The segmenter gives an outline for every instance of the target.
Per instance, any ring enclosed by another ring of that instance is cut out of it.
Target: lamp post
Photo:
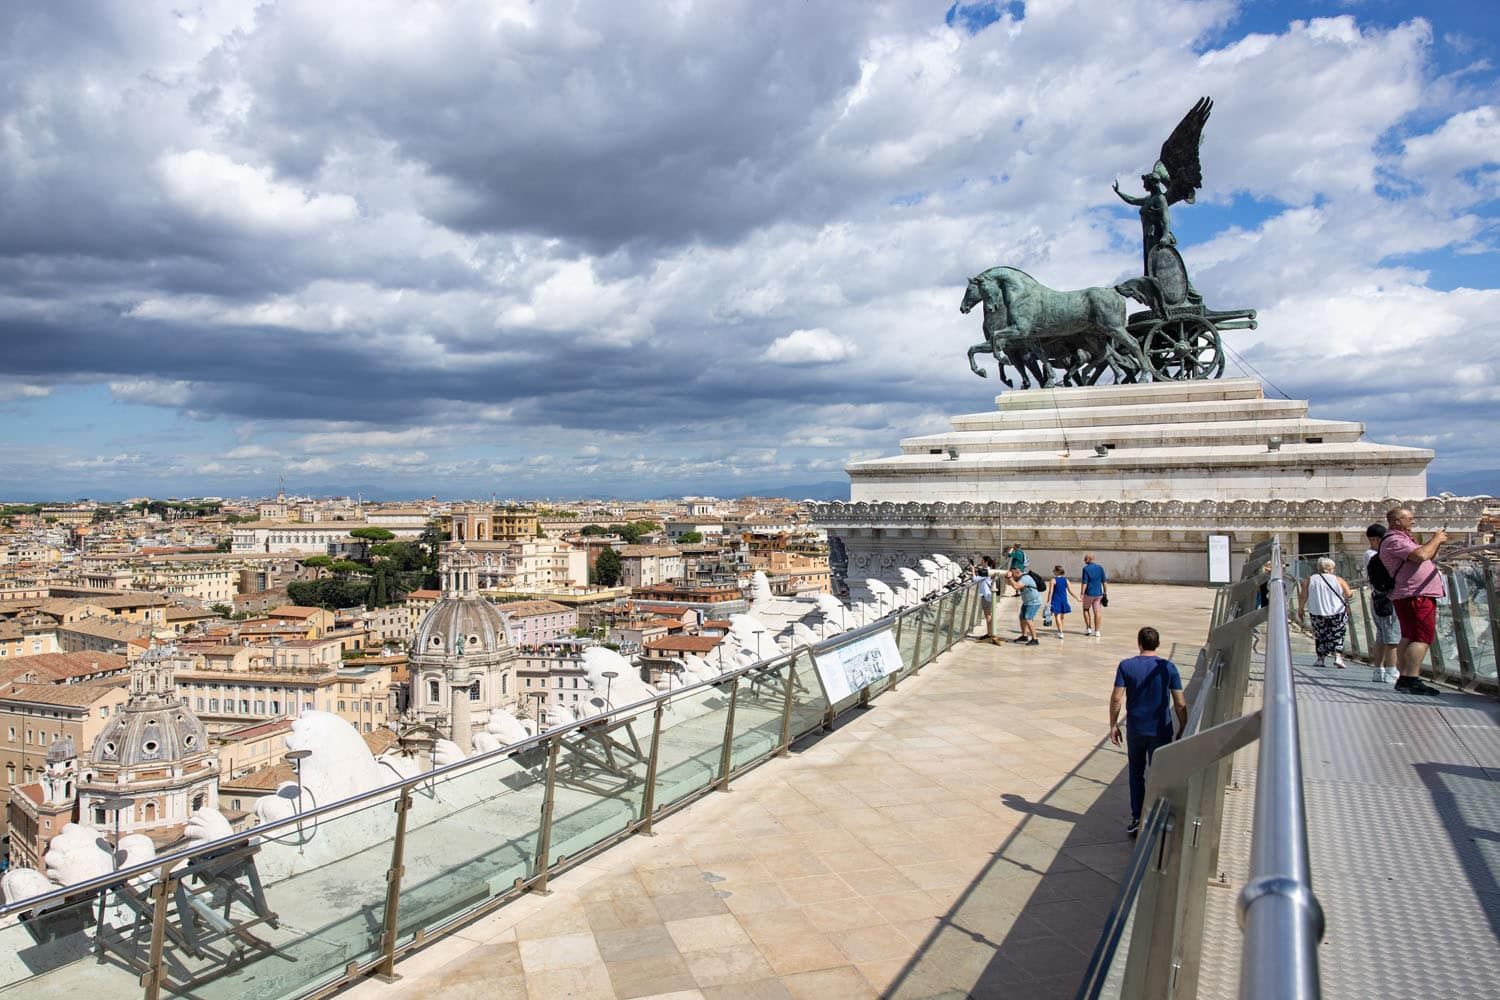
[[[124,810],[132,808],[137,800],[128,796],[113,796],[98,802],[98,808],[106,812],[114,812],[114,841],[110,851],[113,872],[119,870],[121,859],[119,847],[120,835],[120,815]],[[106,887],[99,890],[99,907],[96,932],[96,944],[100,954],[103,955],[103,931],[105,923],[106,904],[110,889]],[[100,837],[100,843],[104,843],[104,838]]]
[[[298,797],[298,813],[302,813],[302,784],[300,774],[301,762],[312,755],[312,751],[308,749],[290,750],[282,758],[292,764],[297,783]]]
[[[606,710],[612,707],[611,690],[612,692],[612,680],[619,676],[619,671],[607,670],[601,674],[606,680],[606,693],[605,698],[606,706]]]
[[[534,691],[529,694],[537,703],[534,711],[537,728],[537,735],[541,733],[543,727],[542,710],[542,703],[546,700],[546,695],[545,691]]]

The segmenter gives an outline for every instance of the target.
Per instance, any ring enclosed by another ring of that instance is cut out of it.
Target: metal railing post
[[[732,746],[740,677],[736,675],[731,682],[730,701],[726,719],[723,742],[721,750],[720,775],[716,786],[718,791],[725,792],[729,791],[729,777],[732,764]]]
[[[911,647],[912,651],[913,673],[917,673],[926,662],[922,657],[923,623],[920,614],[912,614],[916,635]]]
[[[960,614],[959,609],[966,599],[966,595],[962,593],[949,595],[944,601],[947,616],[946,633],[947,639],[944,648],[945,652],[951,650],[958,638],[959,633],[956,627]]]
[[[654,803],[659,761],[659,746],[663,720],[665,699],[657,701],[653,715],[653,725],[646,773],[641,816],[638,831],[647,836],[653,836]]]
[[[538,870],[536,879],[527,889],[541,895],[551,894],[547,888],[549,875],[551,830],[555,805],[555,792],[557,763],[561,742],[560,734],[551,739],[548,745],[544,794],[541,812],[541,822],[538,838],[537,861]]]
[[[775,755],[781,757],[788,756],[791,737],[791,717],[792,713],[794,685],[797,667],[798,654],[793,654],[788,662],[783,694],[784,700],[782,709],[779,740]]]
[[[398,931],[399,900],[402,879],[404,875],[404,851],[408,816],[412,803],[410,786],[401,788],[400,795],[394,804],[396,815],[396,824],[391,863],[386,876],[387,886],[380,947],[382,958],[372,974],[383,982],[393,982],[400,978],[395,972],[395,954]]]
[[[1290,638],[1278,554],[1273,552],[1273,585],[1269,590],[1270,611],[1266,639],[1266,660],[1249,881],[1239,896],[1240,924],[1244,931],[1241,965],[1240,996],[1255,998],[1316,998],[1320,996],[1317,948],[1323,932],[1323,914],[1311,886],[1297,714],[1291,666]]]
[[[171,875],[171,865],[164,865],[151,889],[152,911],[151,932],[146,973],[141,978],[140,983],[144,988],[144,1000],[160,1000],[164,980],[163,955],[166,933],[167,911],[178,880]],[[107,900],[109,889],[101,890]]]

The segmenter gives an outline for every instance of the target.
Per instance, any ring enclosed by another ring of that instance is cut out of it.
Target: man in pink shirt
[[[1390,595],[1400,627],[1401,640],[1397,647],[1398,677],[1394,689],[1408,694],[1437,695],[1439,690],[1421,680],[1421,666],[1431,643],[1435,640],[1437,601],[1446,596],[1443,575],[1434,560],[1441,545],[1448,537],[1444,531],[1436,531],[1425,544],[1418,544],[1411,533],[1415,518],[1408,508],[1395,508],[1387,513],[1388,529],[1377,554],[1396,582]]]

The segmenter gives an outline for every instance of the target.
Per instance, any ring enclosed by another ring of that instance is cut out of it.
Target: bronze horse
[[[1017,268],[1001,266],[989,269],[970,279],[959,311],[966,314],[977,304],[983,303],[985,342],[968,348],[970,369],[983,378],[988,374],[975,363],[975,354],[988,351],[997,360],[1001,380],[1012,386],[1004,371],[1007,362],[1020,373],[1023,390],[1031,387],[1033,379],[1043,388],[1055,384],[1054,367],[1064,369],[1064,384],[1089,384],[1109,369],[1117,383],[1152,379],[1153,369],[1141,346],[1126,330],[1127,297],[1155,309],[1162,309],[1161,296],[1154,280],[1148,277],[1133,278],[1112,288],[1094,287],[1070,291],[1052,290]]]

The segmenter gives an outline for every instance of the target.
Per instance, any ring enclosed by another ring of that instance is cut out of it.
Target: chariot
[[[1205,307],[1202,298],[1191,286],[1182,258],[1174,246],[1159,243],[1150,253],[1147,271],[1160,293],[1160,304],[1127,317],[1127,332],[1139,342],[1151,369],[1147,379],[1138,374],[1128,381],[1204,379],[1222,377],[1225,367],[1225,350],[1220,333],[1225,330],[1257,329],[1255,309],[1212,310]]]

